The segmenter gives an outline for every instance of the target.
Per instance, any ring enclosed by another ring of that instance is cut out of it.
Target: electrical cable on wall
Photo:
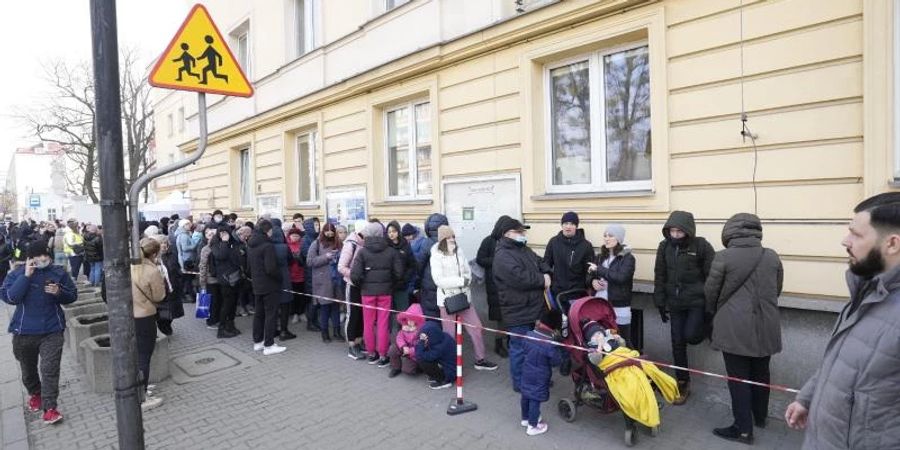
[[[758,169],[758,151],[756,143],[758,136],[751,131],[748,124],[748,117],[745,106],[744,83],[744,16],[743,18],[744,7],[743,0],[740,0],[739,11],[740,24],[739,28],[740,38],[740,86],[741,108],[740,119],[742,124],[740,133],[744,143],[749,138],[753,148],[753,168],[751,181],[753,190],[753,210],[754,214],[758,214],[757,169]]]

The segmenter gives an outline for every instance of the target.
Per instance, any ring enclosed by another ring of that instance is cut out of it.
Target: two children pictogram
[[[188,51],[190,47],[187,43],[181,43],[180,47],[183,51],[179,57],[172,60],[172,62],[181,63],[176,81],[182,81],[184,74],[198,78],[200,84],[206,85],[208,81],[208,77],[210,73],[217,79],[223,79],[227,84],[228,80],[228,76],[223,74],[219,74],[218,69],[223,65],[223,59],[221,54],[213,48],[214,39],[211,35],[206,35],[204,40],[208,45],[202,54],[195,58]],[[202,68],[200,75],[191,70],[197,65],[197,59],[206,61],[206,66]]]

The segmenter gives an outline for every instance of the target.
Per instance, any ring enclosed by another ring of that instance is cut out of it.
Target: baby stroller
[[[604,415],[621,410],[607,387],[604,373],[588,360],[588,355],[583,351],[569,348],[568,352],[572,361],[571,376],[574,383],[574,399],[564,398],[558,402],[558,410],[561,417],[568,422],[575,421],[578,406],[587,405],[599,409]],[[615,312],[610,304],[603,299],[588,296],[572,301],[568,316],[568,336],[565,340],[565,344],[586,348],[589,337],[583,336],[582,323],[589,321],[594,321],[604,328],[611,329],[616,328]],[[626,426],[624,436],[626,445],[633,446],[636,441],[637,422],[623,414]],[[658,435],[658,426],[650,429],[651,436]]]

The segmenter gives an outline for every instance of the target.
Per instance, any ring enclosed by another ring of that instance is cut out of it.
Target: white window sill
[[[613,191],[591,192],[569,192],[547,193],[540,195],[534,195],[529,198],[534,201],[545,201],[568,200],[603,198],[634,197],[650,197],[656,193],[651,189],[643,189],[641,190]]]
[[[406,198],[398,199],[392,199],[388,198],[381,202],[373,203],[373,206],[380,206],[403,205],[414,205],[429,206],[434,204],[433,199],[410,199]]]
[[[316,210],[320,208],[320,206],[318,202],[306,202],[304,203],[297,204],[289,206],[289,209],[312,210]]]

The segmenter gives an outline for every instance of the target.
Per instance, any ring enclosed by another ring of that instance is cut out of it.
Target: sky
[[[42,77],[44,63],[60,58],[73,63],[91,61],[91,34],[89,0],[28,0],[4,2],[4,10],[0,17],[0,42],[2,42],[3,68],[0,72],[0,171],[6,171],[10,157],[16,148],[35,144],[39,141],[27,131],[14,116],[16,112],[47,95],[47,84]],[[162,52],[186,16],[193,2],[186,0],[118,0],[117,5],[118,40],[120,47],[129,46],[136,49],[144,60],[142,65],[146,67]]]

